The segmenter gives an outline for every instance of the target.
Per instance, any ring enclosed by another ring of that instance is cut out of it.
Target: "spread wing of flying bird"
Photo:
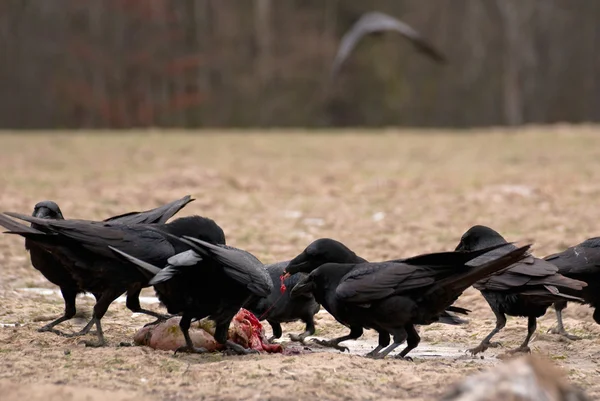
[[[438,50],[426,40],[422,37],[420,33],[407,24],[395,18],[380,12],[369,12],[364,14],[360,18],[344,35],[342,39],[331,70],[331,77],[335,76],[339,71],[343,63],[349,56],[359,41],[366,35],[377,32],[388,31],[393,31],[397,32],[409,40],[419,52],[423,53],[438,63],[446,63],[446,57]]]

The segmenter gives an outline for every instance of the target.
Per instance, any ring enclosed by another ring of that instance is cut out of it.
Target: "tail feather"
[[[28,234],[40,234],[44,235],[43,232],[21,223],[7,217],[6,215],[0,214],[0,225],[10,231],[7,232],[7,233],[23,235]]]
[[[134,224],[161,224],[166,222],[188,204],[194,200],[190,195],[186,195],[185,197],[153,209],[141,212],[131,212],[111,217],[104,220],[106,222],[110,222],[129,225]]]
[[[460,318],[450,313],[446,310],[446,311],[442,313],[439,317],[438,322],[444,324],[452,325],[456,325],[467,324],[469,321],[465,319]]]
[[[138,267],[141,271],[147,275],[155,276],[160,273],[161,269],[151,264],[139,259],[124,252],[114,247],[110,246],[109,247],[116,255],[121,257]]]
[[[440,281],[425,294],[425,296],[430,296],[441,290],[453,294],[459,294],[476,282],[484,278],[517,262],[523,258],[531,246],[530,244],[511,251],[493,260],[478,266],[472,268],[466,273],[449,277]]]

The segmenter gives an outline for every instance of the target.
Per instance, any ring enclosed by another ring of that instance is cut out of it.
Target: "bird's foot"
[[[348,348],[344,346],[340,346],[338,342],[330,340],[311,339],[313,340],[311,341],[322,346],[336,349],[342,352],[346,351],[349,352]]]
[[[305,340],[308,335],[307,333],[297,334],[290,333],[288,335],[291,341],[295,342],[299,342],[303,344],[305,344]]]
[[[512,350],[509,350],[508,352],[509,354],[522,353],[531,353],[531,349],[527,346],[521,346],[517,348]]]
[[[582,338],[568,333],[564,328],[555,327],[551,327],[547,332],[547,333],[560,335],[570,340],[576,341],[581,339]]]
[[[384,355],[383,355],[379,352],[375,352],[375,350],[374,350],[364,355],[364,357],[372,359],[382,359],[386,356]]]
[[[268,338],[267,341],[268,343],[273,344],[276,339],[278,339],[278,337],[274,336],[272,336]]]
[[[240,345],[229,340],[228,340],[226,344],[226,348],[223,352],[227,355],[239,355],[260,354],[257,350],[246,348]]]
[[[414,362],[413,358],[408,356],[402,356],[398,355],[394,358],[396,359],[403,360],[411,362]]]
[[[176,349],[174,353],[175,356],[178,352],[186,353],[203,354],[208,352],[207,349],[199,347],[188,346],[186,345],[187,346],[182,346]]]
[[[467,352],[471,353],[472,356],[485,352],[488,348],[495,348],[501,346],[501,344],[496,342],[482,342],[476,347],[467,350]]]

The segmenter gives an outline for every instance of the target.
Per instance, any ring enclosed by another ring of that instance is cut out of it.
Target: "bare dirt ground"
[[[517,131],[384,131],[333,133],[205,133],[199,135],[171,132],[121,134],[106,132],[53,135],[38,133],[6,133],[0,136],[0,209],[29,213],[36,202],[47,198],[59,202],[66,217],[98,219],[123,212],[151,208],[189,193],[196,198],[180,215],[199,214],[214,218],[224,229],[230,244],[252,251],[265,263],[291,258],[317,237],[335,237],[367,259],[380,260],[454,248],[463,232],[475,223],[492,226],[511,240],[535,241],[534,253],[542,256],[600,234],[597,198],[600,193],[600,127],[531,127]],[[457,328],[437,324],[420,328],[423,341],[410,362],[389,359],[376,361],[361,357],[377,339],[372,331],[350,345],[353,355],[325,351],[316,346],[303,355],[267,355],[240,357],[180,355],[138,347],[119,347],[120,342],[130,342],[137,329],[152,319],[131,314],[122,303],[114,303],[102,323],[110,346],[100,349],[86,348],[74,340],[35,330],[62,312],[62,300],[54,291],[40,292],[34,288],[53,289],[31,265],[20,237],[0,236],[0,391],[2,400],[79,400],[320,399],[433,400],[461,377],[500,362],[499,355],[521,343],[526,333],[526,319],[510,318],[506,328],[496,337],[505,347],[487,351],[483,360],[464,354],[494,327],[494,317],[480,294],[470,288],[457,303],[472,310],[469,324]],[[565,313],[567,329],[585,338],[574,343],[545,333],[555,322],[552,310],[540,321],[532,346],[534,353],[545,355],[564,368],[571,381],[585,388],[591,398],[600,398],[600,326],[594,324],[588,307],[571,305]],[[318,314],[318,337],[329,337],[345,332],[325,311]],[[93,304],[89,298],[81,298],[78,307],[89,314]],[[81,328],[83,318],[64,325],[64,330]],[[288,324],[285,332],[301,330],[301,324]]]

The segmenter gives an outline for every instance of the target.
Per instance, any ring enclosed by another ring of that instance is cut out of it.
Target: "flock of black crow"
[[[282,337],[281,323],[301,320],[307,325],[304,333],[290,335],[291,340],[302,342],[315,332],[314,316],[322,305],[339,323],[349,327],[349,335],[325,341],[313,339],[316,343],[343,351],[342,341],[359,338],[365,329],[373,329],[379,333],[378,346],[366,355],[373,358],[383,358],[406,341],[406,346],[396,358],[405,358],[421,341],[415,326],[438,322],[454,325],[467,323],[454,314],[468,314],[470,310],[452,305],[470,285],[481,291],[497,318],[496,328],[471,353],[476,354],[495,344],[489,341],[506,323],[505,315],[529,317],[528,332],[524,343],[513,352],[526,352],[538,318],[554,303],[559,318],[556,332],[573,339],[564,329],[560,313],[568,302],[586,303],[595,308],[600,307],[600,238],[592,238],[563,252],[540,259],[529,254],[530,245],[518,247],[487,226],[474,226],[464,234],[455,250],[380,262],[368,262],[338,241],[326,238],[316,240],[292,260],[266,265],[250,253],[226,244],[224,231],[211,219],[198,216],[182,217],[166,223],[193,199],[187,196],[157,208],[142,212],[133,212],[98,221],[65,219],[56,202],[44,201],[35,205],[32,216],[7,211],[0,216],[0,225],[24,238],[33,266],[61,290],[65,304],[64,315],[39,329],[69,337],[84,336],[96,325],[97,341],[85,343],[90,346],[105,346],[101,321],[111,303],[125,292],[127,309],[156,317],[154,325],[174,315],[181,315],[180,326],[187,345],[177,351],[203,353],[205,349],[195,347],[188,333],[192,320],[208,318],[216,322],[215,340],[231,353],[242,354],[255,352],[227,339],[229,325],[238,311],[244,307],[271,325],[274,339]],[[85,292],[93,294],[96,300],[90,322],[78,333],[65,333],[54,327],[76,315],[76,295]],[[141,308],[139,300],[141,289],[152,286],[168,313],[162,314]],[[600,309],[595,309],[594,318],[600,325]]]
[[[530,245],[518,247],[487,226],[474,226],[464,234],[455,250],[381,262],[368,262],[338,241],[325,238],[316,240],[291,260],[265,265],[249,252],[227,245],[224,231],[211,219],[198,216],[183,217],[166,223],[193,199],[186,197],[149,211],[128,213],[99,221],[65,219],[58,205],[50,200],[37,203],[31,216],[7,212],[0,216],[0,224],[10,233],[22,236],[34,267],[61,290],[65,304],[64,315],[39,329],[68,337],[83,336],[96,327],[97,341],[85,343],[90,346],[105,346],[101,321],[112,302],[126,292],[126,308],[155,317],[154,325],[174,315],[181,315],[180,324],[186,345],[177,351],[203,353],[207,350],[194,347],[188,331],[193,320],[208,318],[216,323],[215,340],[229,352],[243,354],[253,352],[227,339],[229,324],[241,308],[246,308],[272,326],[272,340],[282,337],[281,323],[301,320],[307,325],[304,333],[290,335],[290,340],[301,342],[315,333],[314,316],[322,306],[340,323],[349,328],[350,334],[334,339],[313,341],[343,351],[342,341],[361,338],[364,329],[373,329],[379,333],[378,345],[366,356],[381,359],[406,342],[398,357],[408,359],[407,354],[419,344],[420,339],[415,326],[438,322],[455,325],[467,323],[454,314],[468,315],[469,310],[452,305],[470,285],[480,290],[496,317],[496,327],[479,345],[469,351],[474,355],[498,344],[489,341],[506,325],[506,315],[528,317],[528,333],[522,345],[513,352],[529,352],[528,344],[536,328],[536,321],[553,303],[559,320],[553,332],[571,339],[578,339],[564,330],[562,312],[568,302],[586,303],[595,308],[594,319],[600,325],[600,237],[589,239],[563,252],[540,259],[528,253]],[[409,26],[383,13],[373,12],[363,15],[343,38],[332,68],[334,75],[361,38],[370,33],[391,30],[399,33],[411,41],[419,51],[438,62],[445,62],[445,57]],[[76,316],[76,294],[91,293],[96,299],[91,320],[78,333],[64,333],[54,327]],[[139,297],[141,290],[151,285],[168,313],[162,314],[141,308]]]

